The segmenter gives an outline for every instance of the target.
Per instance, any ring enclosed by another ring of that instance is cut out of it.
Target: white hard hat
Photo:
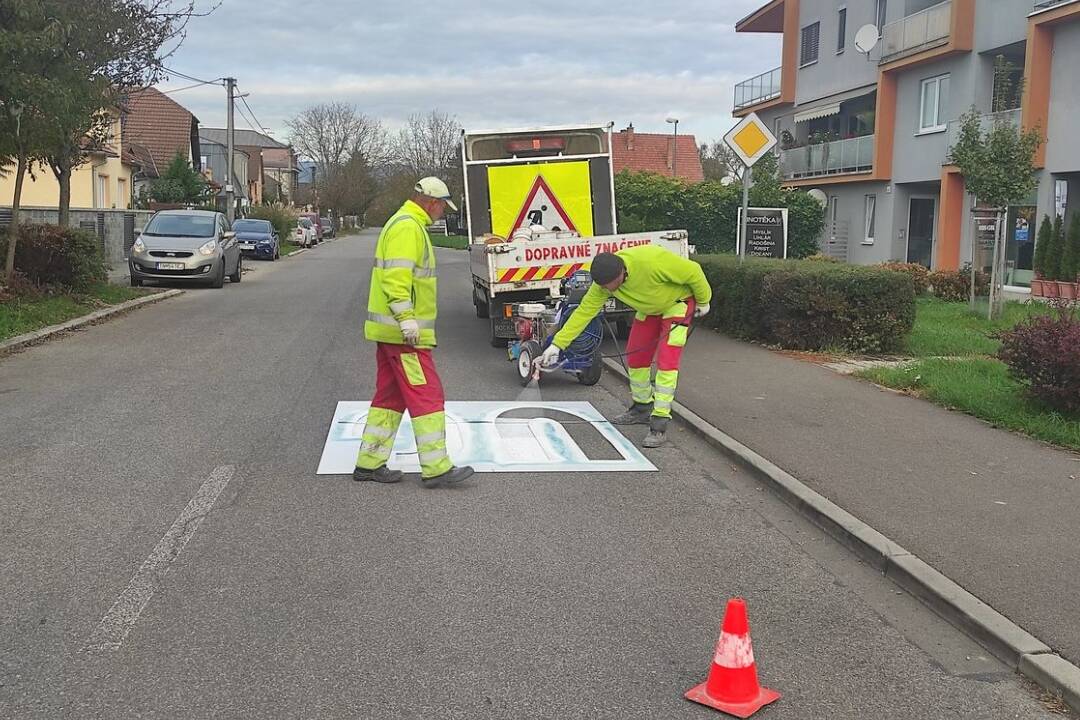
[[[415,191],[420,194],[442,200],[446,203],[451,210],[456,211],[458,210],[457,206],[452,202],[450,192],[446,184],[438,178],[431,176],[422,179],[415,185]]]

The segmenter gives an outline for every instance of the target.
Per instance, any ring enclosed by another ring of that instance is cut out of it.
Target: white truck
[[[560,296],[562,281],[589,264],[596,254],[644,244],[660,244],[686,258],[691,251],[685,229],[619,235],[616,226],[612,156],[612,124],[593,125],[464,132],[462,145],[466,209],[474,302],[477,316],[490,321],[492,346],[500,347],[516,336],[511,307],[515,304]],[[621,331],[628,327],[633,312],[613,304],[611,310]]]

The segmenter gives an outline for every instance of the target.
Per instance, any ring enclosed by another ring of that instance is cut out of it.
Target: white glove
[[[558,364],[561,352],[560,348],[552,344],[543,352],[539,359],[540,365],[543,367],[552,367]]]
[[[418,322],[413,319],[408,319],[399,321],[399,326],[406,344],[411,346],[415,346],[419,343],[420,337],[420,330]]]
[[[698,304],[695,309],[694,314],[694,318],[699,318],[705,316],[709,311],[711,306],[708,302],[703,304]]]

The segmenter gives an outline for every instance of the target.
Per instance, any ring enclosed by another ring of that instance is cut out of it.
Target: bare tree
[[[723,141],[714,141],[710,143],[702,143],[699,147],[699,153],[702,165],[705,180],[721,180],[725,177],[740,178],[742,165],[731,149]]]
[[[461,126],[455,117],[435,109],[425,114],[411,115],[405,127],[399,131],[395,147],[397,163],[417,178],[429,175],[440,176],[457,196],[461,191],[460,154]]]
[[[359,112],[355,106],[339,102],[310,106],[287,123],[291,133],[291,142],[300,154],[311,158],[318,164],[317,181],[325,181],[333,171],[358,156],[370,166],[383,166],[390,160],[391,152],[387,135],[380,122]]]

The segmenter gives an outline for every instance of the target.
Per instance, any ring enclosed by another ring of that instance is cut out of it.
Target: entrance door
[[[911,197],[909,203],[908,236],[907,263],[919,263],[929,269],[932,265],[935,232],[936,206],[936,199],[932,197]]]

